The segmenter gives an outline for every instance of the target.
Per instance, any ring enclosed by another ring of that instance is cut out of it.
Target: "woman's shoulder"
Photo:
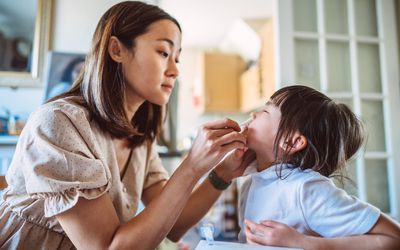
[[[33,112],[30,116],[31,122],[37,123],[41,123],[46,122],[46,124],[57,122],[62,122],[66,119],[73,121],[89,120],[89,113],[87,109],[81,103],[79,99],[75,98],[64,98],[55,100],[42,105]]]
[[[69,98],[65,98],[46,103],[44,104],[32,112],[21,134],[21,138],[27,135],[37,135],[49,137],[57,139],[62,139],[62,136],[66,133],[74,133],[79,134],[82,136],[87,136],[91,135],[94,129],[97,131],[97,127],[92,123],[88,110],[77,102]]]
[[[49,102],[45,103],[36,109],[33,113],[33,114],[37,114],[41,115],[54,113],[57,111],[61,110],[66,113],[72,113],[70,114],[79,113],[86,113],[89,111],[82,104],[82,102],[80,98],[76,97],[66,97]]]

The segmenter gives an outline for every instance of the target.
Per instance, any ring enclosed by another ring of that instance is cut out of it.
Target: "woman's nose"
[[[168,62],[168,67],[166,73],[167,76],[170,77],[174,78],[174,79],[178,77],[179,75],[179,70],[177,66],[177,64],[174,60],[170,60],[169,64]]]

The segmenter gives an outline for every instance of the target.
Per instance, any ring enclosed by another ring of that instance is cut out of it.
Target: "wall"
[[[77,0],[55,0],[56,3],[54,11],[54,18],[53,49],[56,51],[85,53],[89,51],[92,35],[96,27],[97,22],[105,11],[111,6],[122,1],[120,0],[87,0],[83,1]]]
[[[190,22],[184,26],[189,34],[184,32],[183,37],[183,46],[188,45],[183,50],[180,67],[181,76],[180,77],[179,107],[178,138],[193,136],[197,127],[203,122],[219,118],[225,116],[239,120],[245,120],[245,117],[235,114],[214,114],[202,115],[202,109],[196,104],[199,100],[197,99],[201,92],[202,77],[200,72],[201,64],[199,58],[201,51],[198,49],[194,49],[196,39],[191,38],[189,30],[198,30],[202,28],[194,29],[191,25],[196,20],[179,16],[187,10],[183,1],[176,5],[176,0],[163,0],[161,6],[174,15],[183,23]],[[112,5],[122,0],[55,0],[53,7],[53,19],[50,49],[56,51],[78,53],[86,53],[89,49],[92,35],[95,29],[96,24],[103,13]],[[0,87],[0,114],[3,107],[9,109],[12,113],[25,115],[30,113],[38,107],[42,103],[43,97],[43,88],[26,88],[12,89],[4,87]],[[256,8],[252,5],[241,2],[242,5],[238,5],[240,1],[235,0],[235,4],[231,6],[233,11],[238,13],[229,15],[229,20],[232,20],[238,16],[239,10],[245,10],[244,13],[248,16],[252,13],[251,9],[257,9],[255,16],[261,15],[260,9],[264,9],[263,15],[267,15],[270,10],[265,6],[261,8],[260,3],[266,3],[271,1],[257,0],[251,0],[259,3]],[[218,29],[211,31],[209,26],[200,20],[204,20],[203,16],[198,16],[197,20],[202,27],[207,27],[206,32],[214,34],[214,37],[222,31]],[[207,12],[207,9],[212,7],[213,1],[208,1],[208,6],[202,7],[203,12]],[[202,40],[198,38],[199,47],[211,47],[210,42],[205,45],[201,45]],[[218,4],[228,5],[227,0]],[[202,1],[196,1],[196,9]],[[214,19],[214,24],[220,23]],[[210,37],[211,42],[216,38]],[[246,8],[242,8],[245,4]],[[223,19],[221,15],[220,21]]]
[[[53,4],[53,13],[51,41],[50,48],[55,51],[69,52],[86,53],[90,47],[91,37],[94,31],[96,25],[103,12],[104,12],[112,5],[122,0],[87,0],[83,1],[77,0],[55,0]],[[25,115],[30,113],[38,107],[42,103],[43,97],[43,88],[27,88],[11,89],[7,87],[0,87],[0,115],[5,107],[14,114],[18,114]]]
[[[178,19],[181,24],[183,31],[183,47],[208,48],[215,48],[221,41],[227,33],[232,24],[239,18],[264,18],[274,16],[274,5],[276,0],[190,0],[160,0],[160,6]]]

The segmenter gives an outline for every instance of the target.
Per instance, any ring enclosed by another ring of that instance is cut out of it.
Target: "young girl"
[[[319,92],[306,86],[290,86],[278,90],[261,110],[253,115],[253,119],[247,126],[247,147],[256,154],[256,171],[244,182],[239,206],[241,226],[240,240],[257,244],[292,247],[308,249],[400,249],[400,227],[376,208],[349,195],[344,191],[336,187],[329,177],[345,168],[346,161],[358,151],[363,141],[363,131],[361,123],[346,105],[337,103]]]
[[[93,37],[91,50],[87,56],[83,70],[69,92],[54,98],[31,115],[20,137],[13,160],[6,176],[8,186],[0,203],[0,249],[153,249],[167,236],[175,241],[204,215],[221,193],[231,179],[241,174],[243,168],[238,164],[232,170],[221,165],[216,168],[211,178],[207,179],[192,193],[193,189],[200,177],[218,164],[226,153],[234,149],[244,149],[245,137],[239,133],[240,127],[236,122],[226,119],[208,123],[202,126],[190,152],[169,180],[156,151],[155,140],[161,125],[161,107],[167,103],[179,72],[177,66],[181,49],[181,30],[177,21],[158,7],[137,1],[120,2],[112,7],[101,17]],[[136,216],[138,203],[141,199],[147,207]]]

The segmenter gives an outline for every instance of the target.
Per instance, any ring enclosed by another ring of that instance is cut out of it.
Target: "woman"
[[[155,139],[160,129],[161,119],[161,107],[167,103],[178,74],[177,65],[181,48],[181,30],[177,21],[157,7],[140,2],[128,2],[118,3],[109,9],[100,20],[94,34],[91,50],[86,59],[84,68],[70,91],[51,100],[32,114],[20,138],[14,158],[6,177],[9,186],[6,190],[0,206],[0,248],[28,248],[65,249],[69,248],[102,249],[154,249],[166,236],[176,241],[205,214],[232,178],[242,174],[244,164],[219,164],[212,173],[211,178],[207,179],[192,193],[193,188],[201,176],[218,164],[227,152],[237,149],[237,158],[244,158],[245,136],[239,133],[240,127],[236,122],[226,119],[208,123],[202,126],[190,152],[169,180],[155,149]],[[140,214],[135,216],[139,199],[147,206]]]

